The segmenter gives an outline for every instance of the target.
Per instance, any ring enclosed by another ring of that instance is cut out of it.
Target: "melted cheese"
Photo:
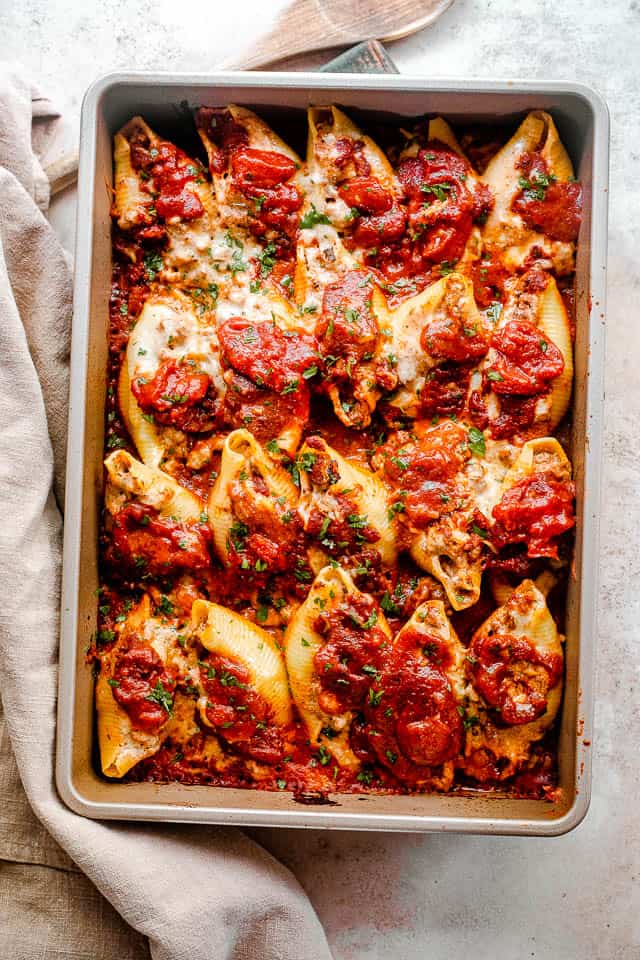
[[[219,356],[219,350],[215,326],[211,321],[196,320],[193,312],[179,308],[179,303],[160,299],[153,302],[149,300],[132,334],[129,355],[133,361],[133,369],[129,368],[130,378],[141,377],[152,379],[163,361],[170,360],[178,361],[189,360],[195,361],[198,371],[209,374],[217,391],[223,391],[225,387]]]
[[[481,459],[474,457],[467,462],[462,472],[465,482],[473,497],[475,506],[491,521],[493,507],[500,501],[502,493],[502,486],[509,470],[518,455],[518,448],[506,441],[494,441],[489,438],[485,438],[486,450],[485,457]]]

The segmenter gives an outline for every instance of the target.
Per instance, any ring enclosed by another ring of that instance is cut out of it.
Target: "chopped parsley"
[[[370,786],[375,779],[375,775],[373,771],[366,769],[362,769],[357,775],[356,780],[366,786]]]
[[[166,616],[169,616],[173,614],[174,610],[173,604],[166,595],[162,594],[160,602],[158,605],[159,612]]]
[[[240,521],[234,521],[229,530],[229,535],[232,543],[236,550],[244,548],[244,542],[249,534],[249,529],[247,525]]]
[[[257,258],[260,264],[261,270],[261,275],[263,278],[269,275],[275,265],[276,259],[276,247],[273,241],[267,243],[263,251],[258,254]]]
[[[378,618],[377,612],[374,608],[369,616],[365,622],[361,623],[362,629],[369,629],[374,626],[377,622]],[[363,668],[364,672],[367,672],[365,668]]]
[[[318,540],[323,541],[328,531],[329,527],[331,523],[331,517],[325,516],[318,534]]]
[[[489,321],[493,324],[497,323],[503,309],[502,304],[496,301],[486,310],[486,316]]]
[[[390,505],[387,512],[387,516],[390,521],[393,520],[397,513],[401,513],[405,511],[405,504],[400,501],[397,501]]]
[[[373,666],[369,664],[365,664],[362,668],[362,672],[368,676],[371,676],[375,681],[379,680],[381,675],[377,669]]]
[[[226,687],[237,687],[241,689],[247,689],[247,685],[241,682],[232,674],[227,671],[222,671],[218,679],[221,684]]]
[[[149,251],[144,257],[143,262],[147,278],[151,282],[155,279],[157,275],[163,268],[164,264],[161,255],[155,251]]]
[[[299,225],[300,229],[310,229],[319,224],[330,224],[329,218],[324,214],[319,212],[312,202],[311,209],[300,220]]]
[[[269,610],[267,606],[262,605],[257,608],[256,613],[256,621],[259,623],[265,623],[268,617]]]
[[[486,443],[484,435],[481,430],[475,427],[470,427],[468,434],[468,447],[472,454],[482,457],[486,454]]]
[[[553,174],[540,173],[536,173],[529,178],[522,176],[518,178],[518,185],[523,192],[528,200],[544,201],[546,195],[546,191],[550,184],[557,179]]]
[[[156,703],[163,708],[169,717],[173,717],[173,699],[171,693],[164,688],[161,680],[158,680],[153,690],[149,695],[145,697],[145,700]]]
[[[380,604],[381,607],[384,612],[389,614],[396,615],[400,612],[399,608],[393,600],[389,591],[385,591],[381,599]]]
[[[429,196],[433,197],[437,200],[443,202],[448,199],[448,195],[452,188],[452,184],[447,182],[432,185],[422,184],[420,188],[423,193]]]

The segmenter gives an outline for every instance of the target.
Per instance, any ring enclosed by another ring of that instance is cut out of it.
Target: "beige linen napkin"
[[[66,258],[43,214],[49,200],[46,180],[36,156],[45,150],[57,116],[50,103],[33,91],[17,69],[0,65],[0,566],[2,593],[0,608],[0,684],[7,725],[20,777],[33,812],[47,830],[40,828],[21,796],[6,744],[0,736],[0,858],[68,868],[70,856],[131,926],[148,937],[153,960],[331,960],[328,947],[316,914],[292,874],[240,831],[213,827],[100,823],[78,817],[63,806],[55,791],[53,773],[61,535],[61,503],[70,315],[70,276]],[[99,953],[70,941],[68,955],[94,959]],[[70,936],[82,938],[82,930],[70,926]],[[37,957],[57,956],[43,946]]]

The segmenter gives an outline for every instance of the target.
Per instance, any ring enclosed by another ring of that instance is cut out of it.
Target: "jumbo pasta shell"
[[[250,675],[249,685],[271,706],[275,723],[281,726],[290,724],[292,720],[288,682],[283,656],[277,647],[270,633],[231,610],[218,604],[202,600],[196,600],[192,608],[191,628],[201,644],[209,651],[220,655],[244,666]]]

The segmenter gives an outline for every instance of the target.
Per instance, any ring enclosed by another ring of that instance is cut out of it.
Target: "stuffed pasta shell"
[[[311,196],[315,198],[317,206],[311,216],[328,221],[341,230],[347,230],[355,247],[367,247],[369,236],[385,234],[392,228],[404,232],[404,216],[398,205],[402,190],[390,164],[382,150],[356,126],[350,118],[335,106],[313,106],[308,111],[308,139],[307,160]]]
[[[571,478],[571,466],[559,442],[553,436],[526,442],[503,481],[499,500],[492,510],[493,525],[490,534],[493,545],[499,549],[521,545],[529,558],[545,557],[558,560],[558,539],[575,525],[574,506],[575,486]]]
[[[376,453],[375,464],[380,467],[397,492],[391,500],[389,510],[398,531],[398,542],[409,551],[415,563],[441,583],[454,610],[465,609],[478,601],[486,552],[478,521],[477,511],[465,472],[465,465],[480,451],[475,434],[462,424],[448,420],[410,434],[400,430]]]
[[[226,389],[214,316],[209,313],[195,311],[191,300],[174,289],[151,296],[146,302],[129,339],[124,361],[121,367],[118,391],[119,405],[125,423],[144,462],[151,467],[158,467],[176,445],[176,439],[186,434],[194,438],[221,425],[223,417],[222,399]]]
[[[218,333],[225,370],[225,380],[228,386],[225,398],[225,415],[233,427],[247,426],[257,439],[292,457],[299,445],[303,429],[309,416],[310,398],[310,385],[319,372],[319,361],[315,337],[299,326],[283,327],[277,322],[278,318],[273,313],[270,319],[256,322],[244,317],[233,317],[218,324]]]
[[[464,752],[464,768],[478,780],[504,779],[516,773],[528,759],[531,745],[541,739],[552,723],[558,711],[562,695],[563,653],[561,636],[549,611],[544,596],[531,580],[525,580],[474,634],[466,656],[470,688],[469,721]]]
[[[314,541],[310,553],[315,570],[329,558],[357,554],[364,549],[376,552],[383,566],[392,566],[397,554],[395,529],[389,515],[388,502],[389,493],[383,481],[374,473],[349,461],[332,448],[320,436],[309,436],[301,448],[297,461],[300,466],[301,490],[298,511],[303,520],[306,534]]]
[[[107,481],[105,501],[109,516],[108,529],[110,543],[107,557],[110,564],[124,568],[130,574],[163,577],[179,572],[195,572],[207,570],[211,566],[210,535],[203,501],[158,469],[143,465],[124,450],[112,452],[105,462]]]
[[[571,395],[573,375],[573,350],[570,323],[564,303],[554,278],[536,266],[523,275],[509,281],[506,302],[490,340],[490,348],[479,372],[472,379],[471,388],[475,391],[477,416],[488,425],[492,436],[497,439],[522,438],[544,435],[555,429],[567,411]]]
[[[462,702],[466,686],[465,669],[465,649],[458,639],[447,617],[442,601],[429,601],[420,605],[394,639],[372,684],[365,706],[365,732],[371,748],[378,761],[395,778],[404,784],[413,786],[429,784],[434,789],[449,789],[453,780],[457,759],[464,737]]]
[[[205,650],[198,662],[200,672],[198,684],[201,691],[198,707],[203,725],[210,728],[236,752],[248,759],[260,764],[274,764],[282,760],[286,738],[292,718],[288,681],[283,656],[270,633],[231,610],[218,604],[197,599],[192,608],[191,621],[192,634]]]
[[[404,417],[417,418],[458,415],[463,411],[468,400],[470,376],[489,350],[491,327],[476,305],[471,281],[464,275],[454,272],[435,283],[417,296],[406,301],[392,313],[393,351],[398,360],[397,369],[399,388],[385,402],[386,419],[392,420]]]
[[[495,203],[482,230],[484,243],[500,247],[507,270],[521,269],[532,256],[558,275],[571,273],[574,267],[574,250],[581,219],[582,194],[580,184],[575,181],[572,163],[562,143],[551,115],[543,111],[534,111],[527,116],[511,139],[491,160],[481,179],[493,191]]]
[[[360,764],[349,743],[350,725],[355,711],[362,709],[379,674],[379,669],[391,639],[391,633],[382,612],[373,598],[357,589],[348,573],[338,566],[326,566],[318,573],[303,604],[299,608],[289,624],[285,637],[285,655],[292,695],[301,718],[307,729],[312,746],[323,746],[342,768],[357,768]]]
[[[102,771],[107,776],[117,778],[124,776],[135,764],[157,752],[165,740],[172,735],[189,737],[198,730],[194,717],[194,704],[181,692],[176,690],[177,681],[189,670],[186,659],[176,640],[176,629],[163,617],[153,616],[150,598],[146,593],[136,607],[132,608],[119,630],[118,638],[102,662],[102,668],[96,684],[96,702],[98,718],[98,734]]]
[[[233,231],[235,237],[246,241],[248,255],[255,259],[255,282],[276,285],[285,296],[292,296],[295,259],[295,239],[304,200],[304,178],[301,161],[294,151],[260,118],[247,108],[232,104],[225,108],[201,108],[196,115],[198,130],[206,149],[222,224]]]
[[[224,443],[219,473],[209,499],[208,510],[215,550],[222,563],[236,571],[239,576],[261,585],[273,574],[289,570],[298,572],[298,579],[308,576],[302,533],[302,524],[297,512],[298,490],[285,468],[269,456],[247,430],[236,430],[229,434]]]
[[[392,349],[392,332],[385,300],[370,274],[360,270],[347,272],[325,288],[321,311],[316,322],[314,331],[318,344],[318,353],[322,366],[321,391],[329,395],[336,417],[346,426],[362,430],[370,424],[372,415],[382,394],[393,389],[398,381],[396,370],[397,358]]]
[[[211,296],[217,277],[209,252],[216,224],[217,212],[211,185],[200,162],[189,157],[173,143],[158,136],[141,117],[134,117],[114,137],[114,216],[120,228],[143,245],[145,269],[148,280],[159,279],[200,290],[202,296]],[[132,258],[137,255],[131,247]]]

